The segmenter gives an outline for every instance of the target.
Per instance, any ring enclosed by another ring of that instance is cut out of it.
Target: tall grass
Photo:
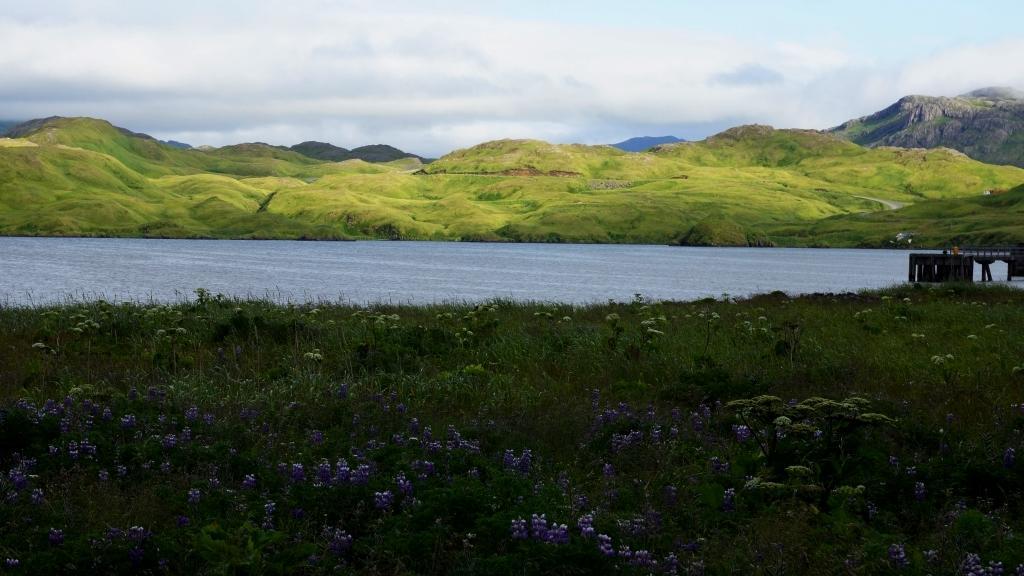
[[[1011,568],[1024,561],[1020,540],[1023,471],[1014,459],[1024,421],[1024,293],[1011,289],[946,285],[795,298],[776,293],[739,301],[635,302],[584,307],[499,301],[481,305],[392,306],[284,305],[199,293],[196,299],[171,305],[86,303],[0,310],[0,489],[9,496],[0,513],[0,553],[30,571],[159,571],[210,573],[610,573],[865,573],[956,574],[973,553]],[[367,483],[338,479],[335,460],[367,465]],[[547,527],[515,528],[534,514],[546,514]],[[110,530],[144,529],[137,539]],[[325,461],[330,476],[316,480]]]

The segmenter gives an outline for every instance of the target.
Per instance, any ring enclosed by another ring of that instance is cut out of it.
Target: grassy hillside
[[[771,230],[771,236],[790,244],[885,246],[890,246],[898,233],[905,232],[913,233],[913,244],[923,246],[943,246],[973,244],[980,245],[1003,245],[1024,243],[1024,185],[1008,192],[989,196],[926,201],[893,211],[841,215],[802,225],[781,225]]]
[[[985,204],[984,190],[1010,188],[1024,182],[1024,169],[986,165],[949,150],[866,149],[835,137],[815,132],[748,126],[735,128],[702,142],[662,145],[646,153],[628,153],[609,146],[557,145],[528,140],[499,140],[452,153],[426,166],[414,157],[377,165],[358,160],[327,162],[257,142],[206,150],[181,150],[93,119],[50,119],[32,127],[20,138],[0,140],[0,234],[277,238],[386,238],[521,241],[624,242],[715,244],[785,244],[880,245],[907,226],[919,228],[921,239],[944,240],[948,235],[926,231],[940,225],[951,234],[974,234],[991,223],[997,235],[1010,236],[1009,217]],[[981,208],[968,219],[946,220],[940,199],[972,199]],[[908,207],[890,214],[886,208],[904,205]]]

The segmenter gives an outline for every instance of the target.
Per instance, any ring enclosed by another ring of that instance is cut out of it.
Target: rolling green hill
[[[982,197],[986,190],[1008,189],[1024,182],[1024,169],[983,164],[951,150],[869,149],[824,133],[753,126],[734,128],[704,141],[662,145],[644,153],[630,153],[608,146],[558,145],[529,140],[494,141],[454,152],[426,166],[413,157],[375,165],[359,160],[328,162],[258,142],[213,149],[178,149],[96,119],[62,118],[41,120],[10,139],[0,139],[0,233],[11,235],[60,235],[247,238],[396,238],[452,240],[687,243],[692,244],[887,245],[898,231],[917,231],[920,239],[939,244],[962,237],[1024,241],[1024,233],[1010,225],[1012,210],[997,204],[1018,197],[1020,192]]]

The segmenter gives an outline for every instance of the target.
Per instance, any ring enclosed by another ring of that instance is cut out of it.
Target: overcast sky
[[[82,115],[104,118],[127,128],[198,145],[261,141],[282,145],[317,139],[347,147],[384,142],[428,156],[491,139],[528,137],[560,142],[606,143],[640,135],[675,135],[696,140],[735,124],[755,122],[784,127],[825,128],[880,109],[906,94],[954,95],[989,85],[1024,86],[1024,1],[824,0],[529,0],[481,2],[477,0],[178,0],[171,2],[92,0],[0,0],[0,119]]]

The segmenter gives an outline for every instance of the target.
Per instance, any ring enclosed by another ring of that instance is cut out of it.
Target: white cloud
[[[857,57],[836,40],[764,44],[677,27],[652,28],[503,19],[497,17],[440,15],[397,3],[385,10],[368,1],[310,2],[296,9],[272,0],[224,4],[230,8],[212,10],[195,1],[184,1],[176,12],[148,18],[118,3],[65,0],[62,9],[33,15],[25,7],[0,18],[0,117],[26,118],[56,114],[98,116],[159,137],[219,145],[248,139],[288,144],[309,139],[327,140],[346,147],[383,141],[424,154],[436,154],[491,138],[526,137],[597,142],[644,133],[680,132],[733,120],[821,128],[870,112],[908,92],[953,94],[989,84],[1024,84],[1024,40],[967,46],[888,68]]]

